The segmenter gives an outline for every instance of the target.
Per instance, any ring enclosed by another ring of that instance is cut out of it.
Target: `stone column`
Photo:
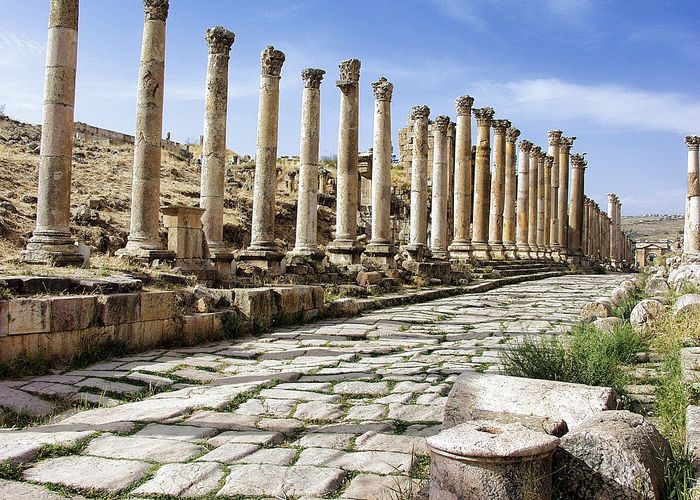
[[[560,260],[565,260],[568,252],[569,245],[568,240],[568,220],[569,186],[569,164],[570,150],[576,137],[561,137],[559,144],[559,180],[558,203],[558,241],[560,248]]]
[[[505,189],[505,163],[506,159],[505,142],[505,136],[506,130],[512,124],[507,120],[493,120],[492,125],[494,132],[494,166],[491,184],[489,228],[489,246],[491,258],[497,260],[505,260],[505,248],[503,244],[503,220]]]
[[[412,259],[420,262],[428,251],[427,246],[427,195],[428,191],[427,184],[428,162],[428,119],[430,112],[429,106],[413,106],[411,116],[413,121],[414,141],[412,153],[411,194],[410,227],[410,242],[406,249]]]
[[[484,260],[490,258],[488,243],[489,217],[490,164],[490,132],[491,122],[495,111],[488,107],[473,110],[477,123],[477,139],[474,184],[473,235],[472,239],[473,249],[473,257]]]
[[[454,196],[455,170],[455,152],[456,146],[455,142],[456,136],[456,123],[451,121],[446,132],[447,150],[447,157],[446,162],[448,174],[447,202],[448,206],[447,212],[448,216],[447,229],[447,241],[450,242],[454,239],[454,227],[453,223],[454,219]]]
[[[275,274],[281,272],[280,263],[284,255],[275,238],[275,202],[277,187],[277,159],[279,99],[279,89],[282,66],[285,60],[285,53],[268,45],[261,54],[261,70],[256,147],[255,171],[251,228],[251,245],[240,253],[240,259]]]
[[[529,155],[529,166],[528,211],[528,242],[531,258],[538,258],[538,249],[537,245],[538,233],[537,221],[538,209],[538,186],[539,182],[538,161],[541,151],[540,146],[533,146]]]
[[[447,225],[448,221],[447,206],[448,189],[447,178],[447,144],[446,133],[451,119],[447,116],[438,116],[435,121],[433,145],[432,196],[431,221],[431,246],[432,256],[437,259],[448,259],[447,238]]]
[[[559,238],[559,187],[560,183],[559,178],[560,174],[559,163],[559,158],[560,142],[562,135],[562,130],[550,130],[548,133],[548,153],[553,159],[551,174],[551,224],[549,236],[549,242],[552,258],[555,260],[560,260],[559,249],[560,251]]]
[[[700,256],[700,201],[699,158],[700,136],[685,136],[685,142],[688,150],[687,157],[688,176],[684,234],[683,256],[691,260]]]
[[[372,83],[375,99],[372,183],[372,238],[366,248],[363,261],[383,269],[396,268],[395,257],[397,250],[391,237],[390,215],[391,207],[391,101],[394,85],[382,77],[377,81]]]
[[[317,196],[319,184],[319,147],[320,115],[320,86],[326,71],[321,69],[307,68],[302,71],[301,75],[304,85],[302,97],[301,134],[300,145],[299,180],[295,244],[293,250],[288,255],[288,262],[297,257],[311,259],[316,270],[322,270],[322,264],[325,254],[319,251],[317,237],[317,209],[318,203]]]
[[[79,253],[70,232],[70,205],[74,115],[75,85],[79,7],[78,0],[51,0],[50,6],[45,76],[44,107],[40,154],[36,225],[26,248],[21,254],[21,260],[28,263],[45,264],[60,266],[83,264],[83,256]]]
[[[616,236],[615,231],[617,226],[616,221],[616,216],[617,208],[616,197],[614,193],[608,193],[607,197],[608,201],[608,213],[611,220],[612,221],[610,239],[610,259],[612,267],[617,268],[619,263],[618,262],[618,257],[616,253]]]
[[[537,187],[537,256],[541,259],[545,257],[545,227],[546,223],[545,216],[545,161],[546,153],[540,149],[538,152],[537,163],[537,172],[538,172]]]
[[[588,244],[589,230],[589,220],[591,205],[591,200],[584,196],[583,209],[583,221],[582,228],[581,232],[582,236],[581,240],[582,242],[581,246],[582,256],[587,257],[589,256],[589,248]]]
[[[363,249],[361,245],[356,241],[357,234],[358,188],[358,142],[360,61],[356,59],[350,59],[341,62],[339,66],[340,72],[340,78],[336,83],[341,92],[336,194],[337,203],[336,216],[336,232],[335,239],[327,247],[330,262],[343,266],[360,263],[360,255]]]
[[[575,262],[580,258],[582,251],[582,235],[583,227],[584,207],[583,203],[584,199],[584,174],[587,163],[583,154],[576,154],[571,157],[572,166],[571,189],[571,197],[569,219],[568,223],[569,227],[569,251]]]
[[[550,244],[552,221],[552,213],[551,182],[553,163],[553,157],[549,156],[545,156],[544,161],[544,250],[546,258],[552,258],[552,248]]]
[[[169,5],[168,0],[144,0],[145,16],[138,89],[133,172],[132,177],[132,190],[130,231],[126,247],[116,253],[120,256],[148,261],[173,257],[172,252],[164,251],[159,232],[160,178],[164,80],[164,70],[166,23]]]
[[[470,231],[472,212],[472,169],[471,146],[471,116],[473,100],[471,96],[466,95],[456,98],[455,103],[457,115],[455,145],[454,201],[454,239],[449,247],[451,259],[464,261],[470,258],[472,249]]]
[[[516,173],[516,148],[515,143],[521,132],[516,128],[510,127],[506,132],[505,174],[505,193],[503,223],[503,240],[506,257],[510,259],[515,259],[517,251],[516,242],[516,186],[517,182]]]
[[[624,240],[625,236],[621,228],[621,202],[616,195],[616,221],[617,243],[617,254],[621,269],[623,267],[625,259],[624,250],[625,244]]]
[[[528,242],[529,226],[529,154],[533,145],[530,141],[525,140],[521,140],[519,145],[520,153],[518,160],[517,204],[517,215],[516,238],[517,256],[521,259],[530,259],[530,250]]]
[[[220,254],[228,254],[223,238],[223,221],[225,186],[226,138],[228,90],[228,74],[229,54],[236,35],[220,26],[206,30],[205,39],[209,50],[206,91],[205,97],[204,135],[201,170],[200,207],[205,209],[202,219],[204,233],[210,256],[215,259]]]

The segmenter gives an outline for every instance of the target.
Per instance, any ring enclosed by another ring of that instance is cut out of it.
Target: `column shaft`
[[[511,127],[506,132],[505,174],[505,194],[503,224],[503,241],[507,258],[514,259],[516,256],[516,200],[517,196],[516,191],[517,182],[516,173],[516,148],[515,143],[520,133],[519,129]]]
[[[528,240],[529,228],[529,154],[532,147],[532,143],[526,140],[522,140],[519,145],[520,153],[518,160],[517,206],[516,244],[519,258],[526,259],[530,257]]]
[[[460,96],[455,101],[457,116],[455,139],[455,167],[454,190],[454,239],[449,248],[451,257],[455,259],[469,259],[471,252],[471,239],[470,230],[472,215],[472,188],[473,182],[472,173],[471,142],[471,114],[473,98],[469,96]]]
[[[480,259],[490,259],[488,244],[489,215],[490,167],[490,128],[494,112],[492,108],[473,109],[477,122],[477,139],[474,181],[474,189],[473,232],[472,243],[474,247],[474,256]]]
[[[569,172],[570,150],[576,137],[563,137],[560,139],[559,160],[559,180],[558,203],[558,240],[562,253],[566,254],[569,248],[568,235],[568,219],[569,187]],[[564,258],[563,254],[560,258]]]
[[[544,239],[543,244],[545,253],[545,257],[550,258],[552,249],[550,243],[552,224],[552,213],[551,182],[553,163],[553,158],[547,155],[544,160],[544,194],[543,198],[544,208],[544,219],[543,223]]]
[[[560,142],[562,134],[562,130],[550,130],[548,133],[548,156],[553,158],[551,174],[551,223],[549,243],[553,258],[556,260],[560,259],[559,252],[559,188],[560,184],[559,177],[560,177],[559,158]]]
[[[447,144],[446,135],[450,120],[448,116],[438,116],[435,121],[433,148],[432,193],[431,226],[431,249],[433,257],[441,259],[447,258],[447,194],[448,185],[447,180]]]
[[[545,246],[544,248],[545,239],[545,169],[544,165],[545,153],[540,150],[537,159],[537,171],[538,175],[537,184],[537,239],[537,244],[538,258],[543,258],[545,255]]]
[[[428,117],[431,110],[426,106],[413,106],[412,111],[414,138],[412,157],[411,192],[410,227],[410,242],[407,248],[410,255],[416,260],[422,260],[427,242],[427,197],[428,189],[427,184],[428,162]]]
[[[491,184],[490,206],[489,229],[489,245],[491,258],[499,260],[505,259],[505,255],[503,243],[503,217],[505,201],[505,181],[506,143],[505,137],[506,129],[511,126],[509,120],[493,120],[492,125],[494,129],[494,169]]]
[[[571,199],[571,204],[569,216],[569,249],[574,257],[580,257],[582,250],[582,238],[584,210],[584,173],[586,162],[582,154],[572,155],[572,173],[571,184],[572,188]]]
[[[531,150],[529,156],[529,168],[528,213],[528,243],[530,250],[530,256],[534,258],[538,257],[537,241],[538,235],[537,221],[538,207],[538,187],[539,183],[538,158],[541,151],[540,147],[534,146]]]

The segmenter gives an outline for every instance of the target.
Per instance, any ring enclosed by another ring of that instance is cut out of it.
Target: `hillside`
[[[635,241],[649,241],[670,240],[675,241],[682,232],[684,224],[684,217],[681,215],[673,215],[651,214],[653,215],[633,216],[622,217],[622,229],[630,234]]]
[[[129,227],[131,172],[133,156],[133,145],[111,145],[92,141],[76,140],[73,158],[71,207],[73,216],[72,228],[76,236],[95,248],[98,253],[112,253],[125,245]],[[33,230],[36,210],[37,175],[39,159],[40,126],[26,124],[0,116],[0,252],[3,260],[15,259]],[[225,238],[235,250],[249,244],[252,204],[252,191],[242,188],[249,183],[246,173],[252,164],[227,167],[227,194],[224,217]],[[200,168],[197,162],[184,159],[163,150],[161,174],[161,204],[197,206],[199,202]],[[295,199],[280,188],[277,198],[276,237],[293,246],[296,214]],[[320,207],[319,243],[326,244],[330,239],[330,230],[335,221],[333,211],[327,207]]]

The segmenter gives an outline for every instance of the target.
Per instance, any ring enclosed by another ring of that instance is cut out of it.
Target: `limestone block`
[[[665,279],[656,277],[653,277],[648,280],[646,284],[645,289],[648,295],[652,295],[663,294],[669,291],[669,287]]]
[[[155,292],[145,292],[141,294],[140,298],[141,320],[146,321],[169,319],[177,314],[176,297],[176,293],[171,291],[157,291]]]
[[[615,306],[618,306],[627,300],[631,298],[632,293],[629,289],[622,286],[617,286],[611,293],[611,300]]]
[[[547,417],[553,421],[560,420],[565,421],[569,429],[574,429],[587,419],[601,412],[616,408],[618,400],[613,389],[609,388],[545,380],[532,379],[477,372],[464,372],[457,379],[449,395],[444,411],[445,427],[479,418],[479,411]]]
[[[275,307],[277,314],[283,315],[289,317],[298,317],[302,311],[309,310],[314,308],[314,301],[312,292],[309,286],[295,286],[293,287],[276,287],[272,289]]]
[[[188,342],[192,342],[212,334],[214,330],[214,321],[215,313],[206,313],[200,314],[188,315],[184,317],[183,330],[183,338]]]
[[[674,290],[679,291],[686,283],[690,285],[700,286],[700,264],[689,264],[680,266],[669,274],[668,283]]]
[[[610,333],[616,328],[622,326],[624,322],[621,318],[615,317],[607,317],[605,318],[599,318],[592,322],[592,326],[603,332]]]
[[[599,318],[604,318],[610,316],[611,312],[609,305],[603,302],[596,301],[585,304],[581,309],[579,316],[580,320],[585,323],[589,323]]]
[[[311,286],[312,296],[313,297],[314,309],[323,310],[325,306],[325,300],[324,291],[323,287],[319,286]]]
[[[700,311],[700,294],[685,294],[678,298],[674,304],[673,309],[674,315],[685,314],[694,311]]]
[[[136,293],[128,293],[126,294],[115,294],[98,296],[97,302],[99,307],[98,313],[101,324],[107,326],[139,321],[141,317],[141,305],[140,294]]]
[[[382,272],[372,271],[360,271],[357,276],[357,282],[359,286],[366,287],[370,285],[376,285],[380,283],[383,277]]]
[[[251,288],[249,289],[239,289],[235,290],[234,305],[236,308],[244,317],[248,321],[262,327],[268,327],[272,324],[273,310],[273,293],[271,288]]]
[[[51,308],[49,299],[28,298],[17,298],[9,301],[8,310],[8,331],[9,335],[35,333],[44,333],[50,331],[51,321]]]
[[[80,330],[88,328],[94,324],[96,316],[97,306],[97,296],[61,296],[61,297],[51,297],[51,332],[73,330]]]
[[[642,333],[649,333],[653,331],[656,325],[665,313],[666,307],[658,301],[651,299],[644,299],[637,304],[633,309],[630,315],[630,322],[635,331]]]
[[[0,362],[8,362],[20,354],[33,355],[39,353],[39,339],[40,335],[36,334],[30,334],[26,335],[11,335],[4,337],[0,337]]]
[[[652,424],[640,415],[622,410],[604,412],[586,421],[561,439],[560,448],[555,452],[553,469],[555,490],[561,498],[594,499],[661,499],[663,494],[665,461],[671,459],[671,450],[667,441]]]
[[[333,301],[329,305],[330,312],[334,316],[356,316],[359,312],[359,308],[357,300],[350,298],[342,298]]]
[[[8,336],[9,332],[9,301],[0,301],[0,337]]]
[[[69,330],[65,331],[53,331],[49,333],[44,333],[30,336],[36,338],[38,351],[43,351],[61,360],[67,360],[73,355],[81,349],[85,342],[80,330]]]

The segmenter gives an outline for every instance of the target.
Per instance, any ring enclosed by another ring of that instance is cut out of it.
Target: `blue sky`
[[[298,155],[302,68],[317,67],[328,71],[322,87],[321,154],[336,154],[339,92],[335,85],[338,61],[353,57],[362,60],[360,149],[371,147],[373,99],[370,83],[383,75],[395,84],[392,111],[394,145],[397,150],[396,131],[405,124],[411,105],[428,104],[432,118],[442,113],[455,117],[453,98],[466,93],[475,97],[475,106],[493,106],[497,117],[510,119],[522,132],[521,137],[546,147],[546,131],[555,127],[579,138],[573,150],[587,153],[586,193],[606,208],[605,193],[615,191],[623,200],[623,215],[653,212],[683,213],[686,177],[686,150],[682,136],[700,132],[700,22],[695,1],[648,0],[626,1],[578,0],[171,0],[167,37],[164,127],[178,141],[199,137],[202,130],[207,49],[202,36],[206,28],[221,24],[237,34],[231,54],[228,125],[228,146],[241,153],[254,155],[260,51],[270,43],[287,54],[281,84],[279,155]],[[129,133],[133,131],[143,12],[141,0],[81,0],[76,120]],[[38,123],[41,117],[48,0],[0,0],[0,102],[12,118]]]

